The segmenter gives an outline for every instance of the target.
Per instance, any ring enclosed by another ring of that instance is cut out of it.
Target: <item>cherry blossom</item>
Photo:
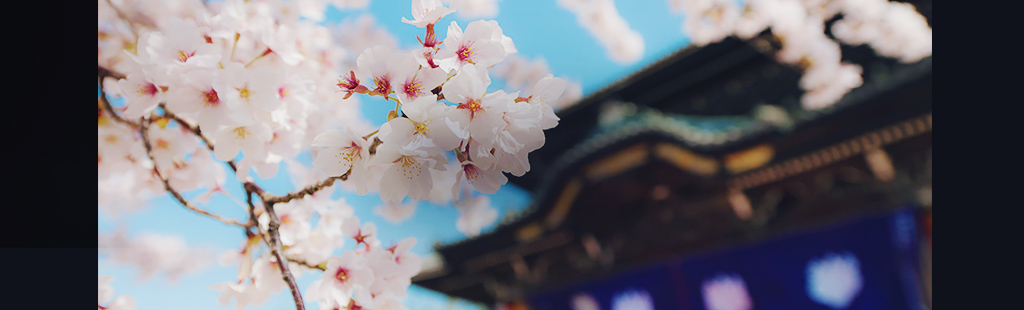
[[[451,7],[459,17],[465,19],[488,18],[494,18],[498,13],[498,2],[501,0],[448,0],[443,2],[449,3]]]
[[[366,75],[370,76],[372,80],[372,85],[367,86],[369,89],[368,94],[373,95],[388,96],[393,90],[394,84],[398,84],[396,79],[403,69],[415,64],[414,58],[410,57],[402,57],[403,53],[395,51],[385,46],[375,46],[364,51],[357,59],[358,68]],[[396,59],[402,59],[408,61],[393,61]]]
[[[437,64],[446,71],[458,70],[465,65],[474,64],[486,68],[501,62],[506,56],[518,52],[510,40],[506,40],[497,22],[480,20],[469,23],[464,31],[454,20],[449,26],[446,38],[443,42],[443,47],[435,56],[438,60]]]
[[[266,144],[273,139],[273,133],[266,123],[260,122],[247,126],[227,126],[220,130],[215,136],[215,140],[218,146],[214,152],[218,160],[225,161],[231,160],[237,155],[239,151],[248,156],[261,156],[266,150]]]
[[[407,203],[387,202],[374,208],[374,212],[390,222],[397,224],[401,223],[413,215],[419,202],[415,200],[411,200]]]
[[[317,155],[313,163],[316,168],[328,175],[333,176],[339,176],[351,172],[349,177],[359,184],[364,182],[355,181],[366,177],[369,172],[365,168],[365,163],[369,158],[368,142],[350,131],[329,130],[322,133],[315,138],[312,143],[312,147],[326,147],[327,149],[321,150]]]
[[[109,283],[113,280],[113,276],[99,276],[98,281],[99,286],[98,303],[102,304],[112,299],[114,292]]]
[[[372,164],[388,166],[381,179],[380,195],[383,200],[395,202],[400,201],[406,196],[416,199],[423,199],[427,198],[433,186],[432,171],[440,169],[447,161],[439,152],[432,140],[422,135],[417,134],[416,126],[406,118],[396,118],[382,126],[379,134],[384,143],[379,147]]]
[[[367,290],[372,285],[375,278],[372,270],[366,267],[364,257],[349,250],[339,257],[328,260],[326,268],[320,278],[312,283],[308,290],[309,297],[321,300],[321,307],[327,309],[337,305],[346,305],[354,294],[368,294]]]
[[[449,126],[456,135],[463,139],[473,138],[474,142],[481,144],[489,149],[493,143],[498,133],[506,124],[502,118],[503,114],[514,101],[514,97],[500,90],[492,93],[485,93],[491,81],[485,70],[474,64],[464,66],[460,72],[451,78],[442,92],[448,100],[458,104],[454,112],[448,115]]]
[[[266,294],[251,284],[237,283],[226,282],[228,283],[219,283],[211,286],[211,289],[220,291],[221,292],[218,298],[218,303],[223,306],[229,306],[232,298],[235,300],[235,309],[240,310],[245,308],[250,305],[255,306],[261,305],[269,299],[269,294]]]
[[[644,52],[644,41],[642,36],[637,32],[629,27],[627,22],[621,17],[612,0],[559,0],[558,5],[576,14],[578,23],[592,35],[604,48],[611,59],[620,64],[630,64],[639,61]]]
[[[122,310],[135,309],[137,308],[136,303],[133,297],[126,295],[121,295],[116,298],[111,302],[107,305],[105,309],[110,310]]]
[[[412,15],[414,19],[410,20],[404,17],[402,18],[402,22],[407,23],[422,28],[435,23],[445,16],[453,12],[453,10],[443,6],[440,0],[412,0]]]
[[[456,227],[459,231],[468,236],[474,236],[479,234],[482,228],[488,226],[496,221],[498,216],[497,210],[490,205],[490,199],[486,196],[481,195],[461,200],[455,205],[459,212],[459,216],[456,223]]]
[[[209,250],[200,248],[194,249],[188,247],[180,237],[148,233],[130,240],[123,232],[110,235],[100,235],[99,244],[102,253],[106,253],[116,263],[134,266],[140,270],[139,279],[147,279],[159,272],[166,273],[167,277],[173,281],[185,274],[199,271],[208,267],[213,260],[212,254]]]
[[[153,111],[156,107],[158,103],[164,100],[164,95],[167,91],[167,87],[160,82],[154,80],[145,74],[139,63],[134,61],[127,62],[129,69],[126,78],[117,82],[129,104],[124,111],[125,116],[131,118],[138,118]]]
[[[303,309],[303,292],[326,308],[406,309],[401,301],[423,261],[411,251],[416,239],[407,238],[396,244],[382,245],[374,222],[361,222],[347,203],[331,197],[336,189],[365,194],[376,192],[389,204],[379,210],[394,221],[410,216],[418,199],[456,204],[461,213],[458,228],[473,234],[496,220],[497,212],[485,196],[457,195],[459,186],[493,194],[507,181],[504,171],[519,175],[530,169],[527,154],[543,145],[543,131],[558,123],[550,105],[561,97],[564,81],[545,74],[529,78],[529,95],[499,90],[488,93],[489,69],[519,51],[496,21],[470,21],[464,30],[454,21],[441,41],[433,26],[453,11],[438,1],[412,1],[412,19],[403,21],[426,30],[418,48],[401,49],[394,37],[368,17],[333,28],[316,24],[328,4],[341,8],[366,7],[366,0],[228,1],[198,5],[126,0],[100,3],[99,58],[102,96],[98,104],[99,208],[115,214],[144,207],[147,200],[168,193],[189,211],[244,230],[243,245],[220,255],[221,265],[237,265],[237,277],[210,287],[219,293],[218,303],[238,309],[264,304],[272,293],[288,288],[299,309]],[[133,239],[121,234],[100,234],[101,249],[113,263],[138,267],[143,278],[165,271],[172,278],[204,268],[213,259],[206,249],[192,249],[177,237],[149,234]],[[375,128],[361,116],[358,95],[379,96],[395,104],[384,125]],[[265,180],[277,174],[284,162],[299,190],[276,196],[259,185],[252,171]],[[227,196],[246,212],[248,218],[234,219],[204,210],[217,193]],[[224,182],[229,171],[242,183],[247,199],[232,197]],[[309,271],[322,272],[319,280],[303,290],[293,281]],[[134,306],[129,297],[118,298],[107,307]],[[312,168],[296,159],[308,151],[313,157]],[[110,299],[101,278],[100,302]],[[463,2],[467,13],[473,13],[472,4],[488,4]],[[410,204],[398,203],[409,196]]]
[[[775,41],[783,47],[774,54],[780,62],[798,67],[805,73],[799,84],[805,92],[800,101],[805,110],[820,110],[834,104],[853,89],[862,85],[861,69],[858,65],[841,62],[841,52],[838,42],[825,35],[825,22],[839,14],[843,17],[834,22],[830,29],[833,36],[841,42],[852,45],[868,44],[880,55],[899,59],[903,62],[915,62],[931,55],[931,29],[922,15],[917,12],[911,4],[881,0],[862,1],[852,0],[825,1],[773,0],[749,0],[741,6],[737,2],[725,0],[669,0],[672,10],[685,16],[683,30],[696,45],[705,45],[733,35],[748,40],[770,28]]]
[[[190,154],[195,151],[198,145],[195,139],[190,138],[190,133],[184,132],[180,126],[159,128],[159,126],[154,126],[150,131],[150,138],[153,144],[151,153],[156,161],[157,166],[163,169],[168,169],[174,166],[183,164],[185,156]]]
[[[491,72],[495,78],[499,78],[505,81],[506,86],[520,90],[520,96],[529,98],[537,94],[547,97],[541,100],[533,101],[534,103],[541,102],[551,106],[552,112],[544,111],[548,119],[554,115],[553,111],[565,108],[578,102],[582,95],[582,90],[579,82],[570,81],[564,78],[554,78],[543,58],[530,60],[516,54],[507,56],[506,60],[495,66]],[[553,88],[546,88],[534,91],[535,86],[543,79],[549,80],[542,84]],[[551,91],[556,89],[560,89],[558,94]],[[545,120],[545,124],[550,123]]]
[[[407,117],[394,119],[395,125],[399,125],[403,128],[411,126],[413,137],[421,136],[430,139],[438,149],[445,151],[455,149],[460,143],[460,137],[453,132],[448,122],[448,116],[452,114],[457,107],[454,107],[437,102],[432,96],[425,96],[404,104],[403,111]]]

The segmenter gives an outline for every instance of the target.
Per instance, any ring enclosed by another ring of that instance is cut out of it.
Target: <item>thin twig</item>
[[[103,104],[103,108],[107,111],[114,120],[130,127],[137,130],[142,126],[138,123],[124,119],[122,116],[118,115],[113,107],[108,100],[105,90],[102,84],[102,79],[105,77],[101,74],[98,79],[100,83],[100,100]]]
[[[304,266],[311,269],[317,269],[322,271],[326,271],[326,267],[322,267],[319,265],[314,265],[304,260],[288,257],[287,260],[294,263]]]
[[[103,66],[98,66],[98,74],[101,78],[106,77],[111,77],[119,80],[125,78],[125,75],[117,72],[115,72],[107,68],[101,67]]]
[[[168,179],[164,178],[157,167],[155,159],[152,154],[152,148],[148,134],[148,122],[144,122],[140,127],[140,131],[147,155],[153,163],[153,172],[162,182],[166,190],[170,193],[185,207],[195,212],[215,219],[225,224],[238,226],[244,228],[248,228],[248,226],[235,220],[226,219],[218,215],[210,213],[198,208],[189,202],[177,191],[170,185]]]
[[[252,195],[254,191],[250,187],[258,187],[254,184],[248,182],[242,185],[246,193],[247,198],[246,201],[248,205],[249,209],[249,225],[253,227],[258,227],[257,222],[257,218],[255,214],[255,207],[253,202]],[[259,191],[263,191],[260,188]]]
[[[215,151],[214,150],[214,146],[209,139],[205,137],[201,130],[197,125],[193,125],[189,124],[184,120],[165,107],[166,106],[160,105],[164,112],[164,116],[168,117],[176,122],[180,125],[188,129],[195,135],[200,138],[211,152]],[[225,161],[233,171],[237,173],[237,168],[236,164],[233,160]]]
[[[266,204],[282,203],[301,198],[316,193],[316,192],[332,185],[337,180],[346,180],[351,173],[351,169],[341,176],[333,177],[329,177],[326,179],[313,185],[311,185],[297,192],[289,192],[289,194],[282,196],[277,196],[269,194],[265,192],[262,193],[261,197]]]

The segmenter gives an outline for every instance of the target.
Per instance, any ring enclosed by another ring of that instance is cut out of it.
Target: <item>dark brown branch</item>
[[[125,75],[122,74],[103,67],[102,66],[98,66],[98,74],[102,81],[102,78],[107,77],[111,77],[119,80],[125,78]]]
[[[164,185],[165,189],[170,193],[178,200],[180,204],[195,212],[215,219],[223,223],[230,225],[235,225],[244,228],[248,228],[248,226],[235,220],[226,219],[218,215],[210,213],[198,208],[189,202],[177,191],[169,184],[169,180],[163,177],[158,168],[155,159],[152,154],[152,148],[148,134],[148,130],[149,122],[144,122],[139,128],[147,155],[153,163],[153,172]]]
[[[270,218],[269,228],[267,232],[270,240],[263,239],[268,243],[282,273],[283,280],[287,283],[295,301],[296,309],[305,310],[301,293],[289,268],[287,262],[292,261],[307,267],[323,270],[325,269],[307,262],[291,258],[284,257],[279,235],[280,220],[274,211],[273,205],[278,202],[285,202],[312,194],[333,184],[336,179],[346,180],[351,171],[339,177],[332,177],[300,191],[284,196],[277,196],[269,195],[259,186],[251,182],[244,182],[243,186],[247,195],[247,203],[249,207],[249,218],[246,225],[234,220],[229,220],[195,207],[170,185],[168,180],[162,176],[156,164],[148,134],[148,128],[150,121],[145,119],[139,124],[125,120],[115,113],[102,90],[102,80],[105,76],[118,77],[118,74],[100,67],[99,77],[101,92],[101,100],[104,106],[117,121],[122,122],[139,130],[149,159],[154,163],[153,172],[163,183],[166,190],[174,196],[183,206],[197,213],[211,217],[226,224],[239,226],[245,229],[247,235],[251,233],[248,228],[255,227],[259,232],[255,211],[255,206],[252,200],[252,194],[257,194],[264,202],[265,210]],[[180,125],[188,129],[205,143],[210,151],[214,151],[214,146],[202,133],[199,127],[191,125],[167,109],[161,104],[165,116],[172,119]],[[237,168],[234,161],[227,161],[228,165],[237,173]]]
[[[270,219],[267,233],[270,239],[262,238],[263,234],[258,225],[255,226],[260,233],[261,238],[268,243],[272,254],[277,260],[283,279],[288,285],[293,297],[297,310],[305,310],[304,306],[302,296],[293,276],[288,267],[286,261],[292,261],[293,259],[285,259],[279,235],[280,220],[273,208],[274,202],[267,202],[265,197],[266,192],[256,184],[247,181],[243,186],[248,196],[248,201],[250,208],[250,223],[255,223],[254,205],[251,198],[254,193],[264,201],[264,208]]]
[[[100,101],[103,105],[103,109],[116,121],[126,125],[134,129],[138,130],[141,126],[139,123],[133,122],[125,119],[119,115],[110,103],[107,98],[102,82],[104,75],[100,74],[98,78],[100,85]]]
[[[188,129],[195,135],[201,139],[206,145],[208,149],[212,152],[214,151],[214,145],[203,134],[201,130],[198,126],[194,126],[189,124],[185,121],[172,112],[166,109],[166,107],[161,104],[165,116],[172,119],[180,125]],[[232,159],[226,162],[230,167],[231,169],[237,173],[237,168],[236,164]]]
[[[296,199],[302,198],[306,196],[314,194],[318,191],[330,186],[337,180],[346,181],[351,172],[351,169],[342,175],[335,177],[329,177],[326,179],[313,185],[311,185],[297,192],[289,192],[289,194],[282,196],[276,196],[268,194],[265,191],[261,196],[266,204],[270,204],[287,202]]]
[[[257,222],[257,218],[255,214],[255,207],[252,198],[253,191],[250,190],[249,183],[246,183],[242,185],[245,190],[247,198],[247,202],[249,209],[249,221],[248,225],[252,227],[258,227]],[[256,186],[253,183],[252,186]]]
[[[278,261],[278,266],[282,274],[283,279],[288,285],[294,299],[297,310],[305,310],[302,296],[293,276],[288,267],[287,261],[284,257],[279,234],[280,220],[274,210],[274,202],[265,202],[265,209],[270,218],[268,233],[270,236],[270,245],[271,251]]]

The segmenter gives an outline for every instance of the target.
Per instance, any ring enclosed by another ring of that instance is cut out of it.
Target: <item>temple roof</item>
[[[864,83],[830,107],[812,112],[800,107],[799,70],[776,62],[758,47],[758,40],[744,41],[732,38],[703,47],[688,47],[670,55],[625,78],[582,99],[578,104],[558,112],[560,125],[545,132],[546,145],[530,154],[531,171],[521,177],[510,176],[509,181],[534,193],[533,202],[524,211],[504,217],[496,229],[461,241],[435,246],[440,256],[413,280],[419,285],[472,300],[489,301],[498,285],[492,277],[511,276],[511,267],[498,268],[499,263],[533,261],[542,253],[590,239],[611,243],[611,233],[602,235],[600,214],[624,214],[611,209],[636,203],[624,198],[587,213],[572,205],[601,202],[601,197],[582,197],[608,190],[621,191],[623,197],[646,197],[654,184],[664,184],[674,197],[684,197],[693,210],[713,210],[728,191],[750,189],[829,164],[839,162],[880,147],[898,143],[911,143],[909,148],[919,153],[921,143],[930,148],[931,108],[931,57],[909,65],[877,56],[870,48],[842,46],[844,60],[864,66]],[[717,215],[722,222],[720,235],[740,225],[731,212]],[[649,214],[621,220],[637,224],[656,220]],[[836,198],[836,206],[847,204],[855,210],[857,199]],[[879,196],[859,194],[852,197],[881,200]],[[757,195],[774,195],[759,189]],[[916,186],[910,182],[899,188]]]

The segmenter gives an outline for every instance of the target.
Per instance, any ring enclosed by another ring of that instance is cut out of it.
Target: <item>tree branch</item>
[[[152,148],[148,134],[148,130],[149,122],[144,122],[139,128],[147,155],[153,163],[153,172],[162,182],[166,190],[170,193],[178,200],[180,204],[195,212],[215,219],[225,224],[238,226],[247,229],[248,226],[235,220],[227,219],[200,209],[189,202],[177,191],[170,185],[168,179],[164,178],[157,167],[155,159],[152,154]]]
[[[261,197],[265,203],[270,204],[287,202],[296,199],[302,198],[306,196],[314,194],[318,191],[330,186],[337,180],[346,181],[351,172],[351,169],[342,175],[335,177],[329,177],[326,179],[313,185],[311,185],[297,192],[289,192],[289,194],[282,196],[276,196],[265,192],[261,192]]]
[[[103,109],[107,111],[111,117],[116,121],[126,125],[137,130],[142,126],[138,123],[134,122],[124,119],[121,115],[117,114],[115,110],[108,100],[103,86],[102,81],[105,76],[101,73],[98,78],[99,82],[100,97],[100,101],[103,105]]]
[[[252,203],[251,194],[256,194],[260,199],[264,201],[264,208],[268,215],[270,220],[268,226],[269,246],[272,253],[278,261],[278,266],[282,274],[283,280],[287,283],[295,301],[297,310],[305,310],[303,300],[299,289],[287,265],[286,261],[292,261],[292,259],[285,259],[279,235],[280,220],[273,208],[275,203],[267,201],[266,196],[273,196],[266,193],[262,188],[255,184],[250,182],[245,182],[243,186],[249,196],[248,200],[250,207],[250,223],[256,223],[254,212],[255,207]],[[254,226],[259,230],[259,225]]]
[[[114,119],[135,128],[140,131],[148,157],[154,163],[153,172],[163,183],[166,190],[178,200],[180,204],[197,213],[213,218],[226,224],[242,227],[248,233],[250,227],[256,227],[259,231],[252,194],[257,194],[264,203],[264,208],[270,218],[269,228],[267,232],[270,240],[265,240],[269,245],[272,253],[278,261],[278,266],[282,273],[283,280],[287,283],[295,301],[296,309],[305,310],[302,296],[293,276],[288,267],[288,262],[293,262],[312,269],[326,270],[324,266],[314,265],[302,260],[285,257],[279,235],[280,220],[274,211],[273,204],[286,202],[313,194],[332,185],[337,179],[346,180],[352,171],[350,170],[341,176],[329,178],[296,192],[292,192],[284,196],[276,196],[268,193],[253,182],[244,182],[243,186],[247,195],[247,203],[249,207],[249,218],[246,225],[235,220],[226,219],[198,208],[189,202],[177,191],[170,185],[169,180],[163,177],[155,163],[155,159],[152,154],[152,147],[147,130],[152,120],[144,119],[139,123],[128,121],[116,114],[107,100],[102,87],[102,79],[107,76],[124,78],[123,76],[100,67],[99,72],[99,77],[101,93],[101,100]],[[161,104],[165,117],[173,120],[190,131],[204,142],[211,153],[215,149],[213,144],[207,139],[198,126],[193,126],[170,111]],[[237,173],[237,166],[233,160],[226,163]]]
[[[278,261],[278,266],[282,274],[283,279],[288,285],[294,299],[297,310],[305,310],[302,296],[293,276],[288,267],[287,261],[284,257],[279,235],[280,220],[273,209],[274,203],[265,201],[265,209],[270,218],[268,233],[270,235],[271,251]]]
[[[107,76],[118,78],[123,78],[124,76],[99,66],[99,78],[102,102],[114,119],[130,126],[140,131],[148,158],[154,163],[153,172],[163,183],[166,190],[178,200],[180,204],[197,213],[213,218],[226,224],[240,226],[249,234],[249,228],[256,227],[260,231],[255,212],[255,206],[252,200],[252,194],[257,194],[264,203],[264,208],[270,218],[269,228],[267,232],[270,240],[268,242],[272,253],[278,261],[278,266],[282,273],[283,280],[287,283],[295,301],[297,310],[305,310],[302,296],[293,276],[288,267],[289,261],[314,269],[324,270],[325,268],[301,260],[284,257],[279,234],[280,220],[274,211],[273,207],[275,203],[284,202],[310,195],[333,184],[336,179],[346,180],[351,171],[339,177],[331,177],[306,188],[296,193],[290,193],[284,196],[275,196],[269,194],[253,182],[244,182],[243,186],[247,195],[247,203],[249,207],[249,219],[245,225],[235,220],[226,219],[198,208],[189,202],[177,191],[170,185],[169,180],[163,177],[156,164],[148,134],[148,127],[152,121],[144,119],[139,123],[129,122],[118,115],[107,100],[102,85],[103,78]],[[210,152],[214,151],[214,145],[203,134],[198,126],[193,126],[176,115],[161,104],[165,116],[188,129],[205,143]],[[237,173],[237,166],[233,160],[226,163]]]
[[[163,105],[161,105],[165,116],[172,119],[180,125],[188,129],[195,135],[201,139],[206,145],[208,149],[212,152],[214,151],[214,145],[202,134],[201,130],[198,126],[194,126],[189,124],[171,111],[167,110]],[[236,164],[233,159],[226,162],[233,171],[237,172],[237,168]]]
[[[119,80],[125,78],[125,75],[122,74],[103,67],[102,66],[98,66],[98,74],[102,81],[102,78],[107,77],[111,77]]]
[[[327,270],[325,266],[318,265],[314,265],[304,260],[288,257],[287,260],[294,263],[304,266],[311,269],[317,269],[323,271]]]

